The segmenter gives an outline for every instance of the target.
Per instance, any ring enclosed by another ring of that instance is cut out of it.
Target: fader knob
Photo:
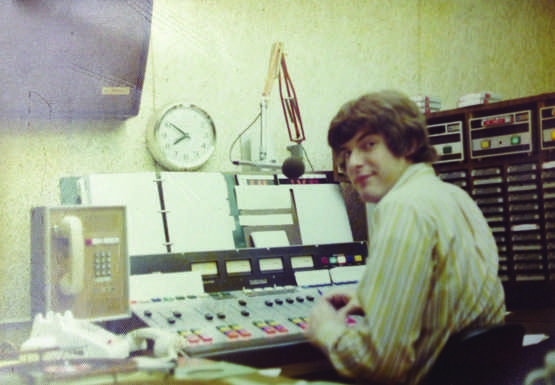
[[[286,301],[288,304],[293,304],[295,302],[293,298],[287,298]]]
[[[174,317],[179,318],[181,318],[182,314],[182,313],[178,311],[174,311],[173,313]]]
[[[225,313],[219,312],[216,314],[218,319],[225,319],[226,317]]]
[[[242,315],[246,317],[248,317],[250,314],[250,312],[246,310],[242,310],[241,312],[241,316]]]
[[[240,299],[238,302],[239,305],[241,306],[245,306],[247,305],[247,301],[243,299]]]
[[[273,302],[270,300],[265,300],[265,302],[264,302],[266,306],[271,307],[273,306]]]
[[[143,312],[144,316],[149,317],[153,316],[152,315],[152,312],[150,310],[146,310]]]
[[[214,319],[214,316],[212,314],[208,313],[207,312],[204,316],[206,320],[210,321]]]

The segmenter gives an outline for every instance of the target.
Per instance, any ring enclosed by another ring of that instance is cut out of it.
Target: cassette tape
[[[531,153],[533,149],[532,143],[531,122],[531,111],[527,110],[477,118],[473,118],[469,120],[469,132],[470,156],[472,159],[496,156],[517,154],[524,153]]]

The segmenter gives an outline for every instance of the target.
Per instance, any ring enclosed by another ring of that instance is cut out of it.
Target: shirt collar
[[[435,176],[435,172],[432,166],[428,163],[424,163],[420,162],[421,163],[416,163],[409,166],[403,173],[388,193],[389,193],[401,187],[407,183],[416,176],[432,175]]]

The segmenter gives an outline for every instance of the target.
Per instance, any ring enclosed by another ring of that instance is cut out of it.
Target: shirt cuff
[[[337,320],[334,319],[330,320],[322,320],[321,323],[317,329],[315,337],[317,341],[319,341],[321,346],[328,352],[332,351],[336,345],[337,342],[344,332],[346,327],[344,322]]]

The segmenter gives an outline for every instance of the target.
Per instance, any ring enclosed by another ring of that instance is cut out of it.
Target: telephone
[[[63,312],[69,310],[79,319],[100,320],[123,318],[130,316],[128,277],[129,273],[127,249],[126,210],[124,206],[55,206],[32,208],[31,215],[31,303],[32,316],[50,311]]]
[[[54,228],[57,238],[63,238],[67,239],[68,245],[68,256],[70,267],[69,271],[60,279],[59,283],[61,291],[67,295],[76,295],[83,289],[84,281],[84,251],[83,228],[81,221],[77,216],[65,216],[57,227]]]
[[[66,311],[64,314],[49,312],[44,316],[41,314],[37,314],[34,319],[30,338],[23,343],[21,347],[22,352],[45,349],[58,348],[67,354],[84,358],[127,358],[129,355],[129,344],[127,338],[116,335],[92,323],[85,320],[75,319],[70,311]]]
[[[74,318],[70,310],[63,313],[48,312],[44,315],[38,314],[34,317],[31,335],[21,346],[21,353],[50,349],[61,349],[66,356],[74,356],[78,358],[98,358],[121,359],[127,358],[131,352],[146,350],[148,346],[147,341],[151,340],[153,344],[152,352],[154,357],[169,360],[177,359],[178,353],[182,353],[187,344],[186,339],[173,332],[149,327],[137,329],[125,335],[116,335],[89,321]]]

